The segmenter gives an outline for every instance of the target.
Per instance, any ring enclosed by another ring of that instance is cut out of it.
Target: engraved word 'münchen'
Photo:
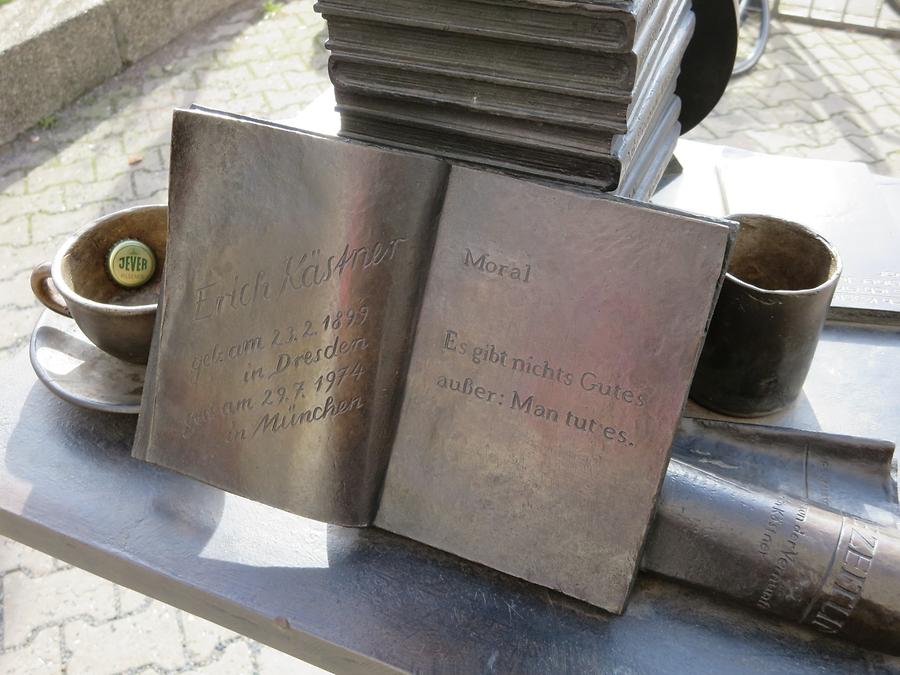
[[[358,396],[346,399],[336,399],[329,395],[326,400],[321,404],[298,412],[265,414],[260,417],[252,433],[251,439],[262,433],[275,434],[302,424],[310,424],[323,421],[333,417],[341,416],[350,412],[363,409],[365,405],[364,400]]]
[[[531,274],[531,264],[521,265],[515,262],[497,263],[488,253],[482,253],[477,259],[470,248],[466,248],[463,258],[463,262],[464,266],[476,269],[486,274],[518,281],[522,283],[529,283]]]

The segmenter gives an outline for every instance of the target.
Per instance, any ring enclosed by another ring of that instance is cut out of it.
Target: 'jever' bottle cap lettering
[[[118,242],[111,248],[107,257],[107,270],[114,281],[121,286],[128,288],[136,288],[145,284],[152,278],[156,267],[156,261],[155,256],[151,248],[142,242],[134,239],[127,239]]]

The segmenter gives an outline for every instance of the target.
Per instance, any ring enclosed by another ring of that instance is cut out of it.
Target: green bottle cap
[[[156,261],[155,256],[151,248],[142,242],[134,239],[127,239],[118,242],[111,248],[107,257],[107,270],[114,281],[121,286],[128,288],[136,288],[145,284],[151,279],[155,271]]]

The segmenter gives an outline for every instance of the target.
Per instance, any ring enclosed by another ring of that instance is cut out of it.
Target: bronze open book
[[[169,237],[164,288],[133,455],[245,496],[325,522],[355,526],[376,525],[619,612],[627,598],[732,238],[726,223],[448,164],[433,157],[383,149],[211,111],[176,111],[173,134]]]

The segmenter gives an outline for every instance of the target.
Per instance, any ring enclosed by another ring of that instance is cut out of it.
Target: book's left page
[[[133,455],[249,498],[319,520],[346,525],[371,523],[388,458],[413,328],[447,178],[448,165],[433,158],[380,149],[207,110],[177,110],[174,115],[169,205],[169,234],[162,295]]]

